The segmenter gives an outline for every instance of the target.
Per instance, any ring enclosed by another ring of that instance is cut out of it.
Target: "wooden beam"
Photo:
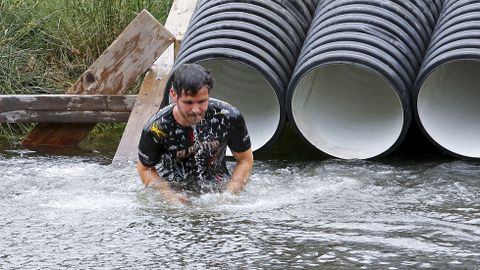
[[[131,22],[117,38],[80,78],[67,92],[67,94],[123,94],[133,82],[151,66],[154,62],[168,47],[174,41],[174,36],[165,28],[148,12],[144,10]],[[54,147],[76,146],[93,128],[95,124],[88,124],[76,123],[66,124],[46,123],[37,126],[22,140],[22,144],[26,146],[43,145],[41,146],[50,145]]]
[[[137,95],[0,95],[0,113],[19,110],[48,111],[83,111],[87,110],[98,111],[127,112],[131,111],[136,101]]]
[[[84,110],[82,111],[41,111],[21,110],[13,111],[2,113],[0,113],[0,123],[72,123],[102,123],[127,122],[130,116],[130,112],[95,111]]]
[[[196,6],[197,0],[174,0],[165,24],[165,26],[175,37],[175,42],[168,47],[165,52],[155,63],[151,68],[148,74],[145,77],[137,101],[130,117],[116,153],[112,161],[112,165],[119,166],[134,162],[138,159],[137,154],[138,144],[143,126],[148,119],[159,109],[163,99],[164,89],[170,73],[173,67],[174,59],[187,28],[191,17]]]
[[[154,65],[159,74],[165,73],[169,74],[172,70],[176,54],[180,46],[181,41],[186,33],[189,23],[194,11],[197,4],[198,0],[174,0],[165,24],[165,26],[175,37],[176,43],[169,46],[166,50],[164,54],[155,61]]]
[[[25,123],[29,122],[48,123],[68,123],[72,122],[83,123],[112,122],[126,122],[135,103],[137,95],[0,95],[0,123]]]
[[[165,87],[168,77],[166,74],[159,80],[157,80],[157,73],[154,69],[147,73],[144,80],[135,105],[128,121],[115,155],[112,161],[112,165],[120,166],[126,163],[137,161],[137,149],[142,129],[146,121],[156,112],[157,112],[163,99],[163,90]]]
[[[147,11],[143,10],[127,27],[119,36],[99,57],[68,91],[69,94],[123,94],[134,81],[149,68],[155,60],[158,57],[166,50],[176,38]]]

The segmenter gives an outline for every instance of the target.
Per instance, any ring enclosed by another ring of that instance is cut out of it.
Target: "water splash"
[[[194,140],[194,147],[196,150],[194,157],[196,169],[196,174],[199,178],[199,181],[203,183],[206,181],[205,178],[205,169],[203,163],[204,162],[201,157],[202,157],[203,153],[207,149],[204,149],[204,145],[200,140],[200,133],[201,133],[198,129],[197,125],[195,125],[191,126],[194,136],[193,135]],[[202,119],[202,120],[199,124],[201,127],[205,119]]]

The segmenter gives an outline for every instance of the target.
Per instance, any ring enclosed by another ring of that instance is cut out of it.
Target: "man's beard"
[[[183,113],[181,112],[182,117],[191,125],[195,125],[199,123],[204,119],[205,113],[201,114],[197,114],[193,113],[189,114],[187,113]]]

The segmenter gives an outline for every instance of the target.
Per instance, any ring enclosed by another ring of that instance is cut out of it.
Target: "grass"
[[[23,0],[1,0],[0,5],[0,94],[55,94],[64,93],[110,44],[141,10],[147,9],[159,22],[164,23],[173,0]],[[30,130],[33,125],[15,124],[0,124],[0,136],[13,142]],[[139,86],[138,81],[128,93],[137,93]],[[99,127],[102,132],[107,128]]]

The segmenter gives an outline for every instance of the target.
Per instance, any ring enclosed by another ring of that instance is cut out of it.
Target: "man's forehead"
[[[180,91],[181,95],[184,96],[195,97],[204,95],[208,95],[209,93],[208,89],[207,87],[203,87],[196,91],[194,91],[190,89],[184,89]]]
[[[179,98],[183,100],[187,100],[204,99],[208,99],[209,97],[209,92],[203,93],[198,92],[194,95],[193,96],[191,91],[183,92],[182,90],[182,94],[177,98]]]

